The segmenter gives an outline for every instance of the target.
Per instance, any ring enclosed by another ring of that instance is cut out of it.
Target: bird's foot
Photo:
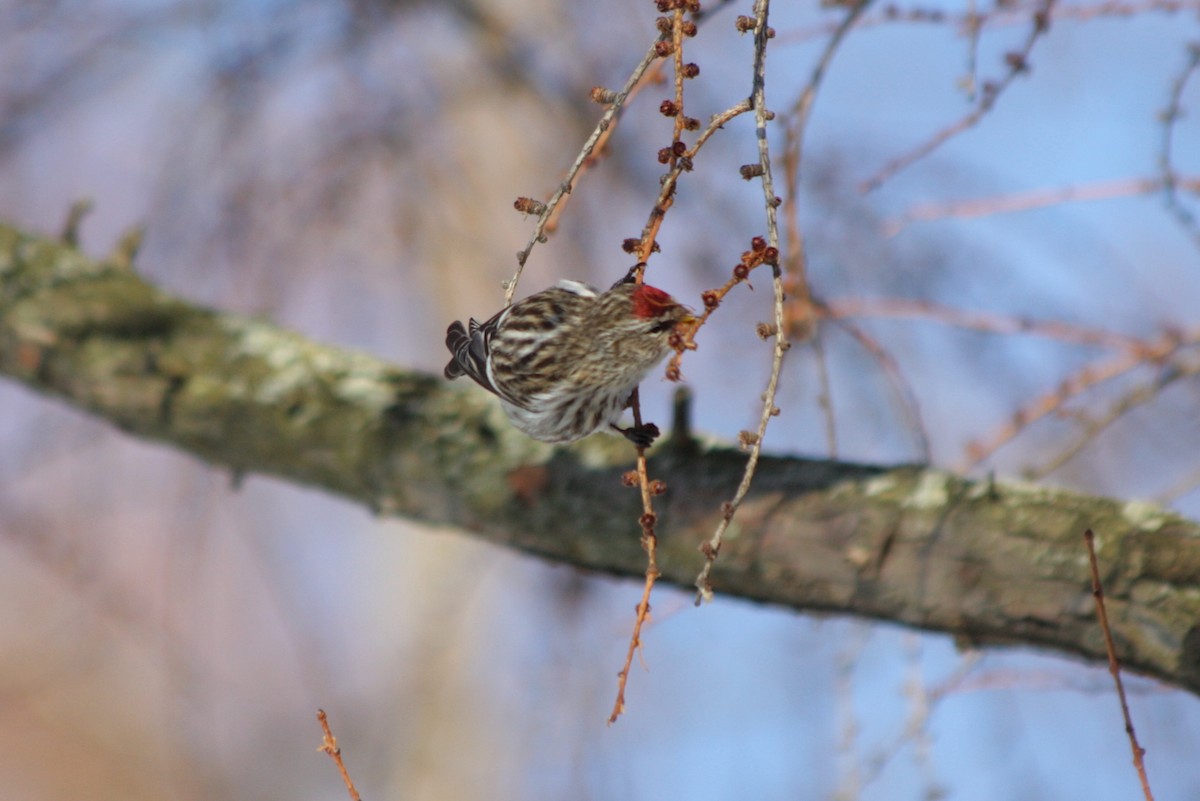
[[[641,425],[630,426],[626,428],[621,428],[615,424],[611,424],[612,428],[624,436],[638,448],[648,448],[660,434],[658,427],[652,423],[645,423]]]

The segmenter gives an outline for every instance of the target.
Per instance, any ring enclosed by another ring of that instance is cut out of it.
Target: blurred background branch
[[[240,475],[266,473],[348,497],[374,511],[471,531],[491,541],[587,569],[633,577],[645,570],[634,529],[640,499],[620,481],[631,454],[619,439],[595,438],[558,451],[526,439],[505,424],[483,392],[448,387],[436,378],[393,368],[368,356],[323,346],[263,322],[192,307],[151,287],[124,265],[91,261],[68,246],[0,226],[0,370],[41,392],[55,395],[138,436],[161,440]],[[1092,618],[1085,554],[1080,553],[1080,526],[1103,531],[1101,552],[1109,557],[1109,602],[1122,609],[1116,629],[1124,665],[1200,692],[1200,603],[1190,589],[1200,582],[1200,527],[1155,507],[989,481],[971,482],[923,467],[877,468],[776,457],[763,460],[714,577],[717,591],[802,610],[837,611],[941,631],[971,643],[1024,642],[1103,661],[1106,655]],[[739,452],[667,436],[652,465],[669,489],[659,510],[660,567],[665,580],[688,587],[701,560],[697,546],[721,516],[710,499],[729,496],[742,478]],[[1154,587],[1153,603],[1144,602],[1147,587]]]

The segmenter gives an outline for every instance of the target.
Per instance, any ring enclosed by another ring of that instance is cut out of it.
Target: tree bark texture
[[[617,437],[593,437],[572,447],[554,448],[529,440],[509,426],[494,399],[475,387],[397,368],[367,355],[324,346],[262,321],[197,307],[152,287],[119,259],[96,262],[63,243],[0,225],[0,371],[39,392],[62,399],[138,437],[159,440],[236,473],[259,472],[333,492],[385,514],[466,530],[485,539],[587,569],[628,576],[641,575],[646,563],[639,544],[640,497],[620,481],[633,462],[633,449]],[[716,592],[799,609],[847,613],[948,633],[970,643],[1026,643],[1104,661],[1104,643],[1094,612],[1083,530],[1095,530],[1113,631],[1123,665],[1200,693],[1200,526],[1149,503],[1117,501],[1019,483],[966,480],[918,465],[887,468],[769,456],[762,461],[752,490],[733,522],[713,575]],[[735,449],[705,445],[675,432],[652,453],[649,471],[669,487],[657,501],[660,567],[666,581],[689,587],[703,560],[696,546],[710,535],[740,478],[745,456]]]

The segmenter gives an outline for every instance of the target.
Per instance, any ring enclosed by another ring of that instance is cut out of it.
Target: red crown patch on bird
[[[642,284],[635,289],[632,296],[634,314],[639,318],[648,319],[656,318],[677,305],[673,298],[665,292],[653,286]]]

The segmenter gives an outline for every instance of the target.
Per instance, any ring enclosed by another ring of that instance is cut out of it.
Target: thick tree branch
[[[206,310],[159,292],[122,264],[92,261],[67,245],[0,226],[0,371],[142,437],[160,440],[235,472],[261,472],[332,491],[384,513],[468,530],[495,542],[598,571],[638,577],[644,566],[636,528],[640,499],[619,480],[633,453],[617,438],[594,437],[575,447],[552,450],[513,431],[491,399],[480,391],[388,366],[375,358],[320,345],[261,321]],[[1027,642],[1103,662],[1105,645],[1093,614],[1084,529],[1095,529],[1118,654],[1126,666],[1200,692],[1200,527],[1148,504],[1119,502],[1026,485],[968,481],[919,467],[878,468],[765,456],[712,575],[716,592],[804,609],[846,612],[954,634],[967,642]],[[655,474],[669,485],[659,509],[659,563],[664,579],[688,587],[703,557],[696,551],[721,514],[714,500],[731,496],[742,472],[743,454],[669,437],[653,457]]]

